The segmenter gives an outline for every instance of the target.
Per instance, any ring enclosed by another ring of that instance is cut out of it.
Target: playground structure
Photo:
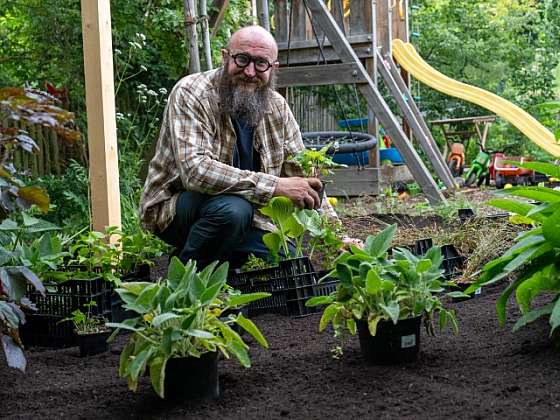
[[[448,191],[453,191],[456,186],[450,171],[431,134],[408,88],[408,72],[419,80],[445,93],[470,101],[487,108],[513,124],[533,141],[554,156],[560,156],[560,146],[555,143],[553,134],[520,108],[489,92],[458,82],[443,75],[426,64],[408,42],[408,0],[334,1],[324,3],[319,0],[268,1],[254,0],[253,17],[264,27],[271,28],[279,43],[281,66],[278,79],[279,87],[352,83],[356,85],[368,104],[369,133],[376,135],[378,122],[382,125],[405,161],[416,181],[431,203],[445,202],[445,198],[407,135],[409,129]],[[105,226],[120,226],[120,211],[111,35],[110,4],[108,0],[94,2],[82,1],[82,16],[90,165],[93,226],[100,231]],[[185,0],[185,23],[190,59],[188,65],[189,72],[201,71],[198,47],[197,23],[202,23],[202,42],[207,67],[213,67],[209,55],[210,35],[205,1]],[[402,127],[378,90],[378,83],[381,78],[400,109],[403,119]],[[374,148],[370,155],[368,172],[374,186],[379,180],[379,167],[378,148]],[[227,0],[215,3],[219,10],[214,20],[216,26],[228,4]],[[393,56],[401,66],[400,70],[393,60]]]

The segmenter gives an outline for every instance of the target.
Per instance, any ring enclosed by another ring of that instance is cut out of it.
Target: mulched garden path
[[[435,338],[423,335],[419,361],[408,365],[371,366],[362,362],[357,338],[351,338],[340,361],[331,359],[329,349],[333,342],[329,333],[318,334],[319,314],[296,320],[271,314],[253,318],[269,340],[270,351],[252,347],[253,368],[245,369],[233,360],[220,362],[221,399],[213,402],[199,402],[170,405],[156,397],[146,377],[142,380],[136,393],[128,391],[126,382],[117,376],[118,354],[127,339],[124,335],[114,344],[111,352],[87,358],[79,358],[77,348],[57,350],[34,348],[28,350],[28,369],[25,375],[7,368],[0,355],[0,417],[32,419],[77,418],[144,418],[299,419],[349,418],[388,419],[556,419],[560,418],[560,352],[549,342],[547,322],[538,322],[514,334],[510,330],[518,314],[512,304],[510,310],[511,320],[504,330],[498,326],[493,305],[504,284],[485,291],[483,295],[472,300],[454,304],[460,323],[460,333],[456,337],[447,331]]]

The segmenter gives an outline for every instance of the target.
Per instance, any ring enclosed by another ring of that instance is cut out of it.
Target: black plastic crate
[[[425,239],[420,239],[415,241],[414,248],[414,254],[418,256],[422,256],[426,254],[429,249],[433,246],[433,239],[431,238],[423,238]]]
[[[441,251],[443,256],[442,268],[444,269],[444,275],[447,280],[450,280],[458,277],[462,273],[463,265],[464,267],[465,257],[461,256],[453,245],[447,244],[441,247]]]
[[[143,265],[138,266],[135,270],[125,273],[121,277],[121,282],[150,282],[150,265],[146,264],[141,264]]]
[[[339,283],[339,279],[329,278],[315,286],[314,289],[314,296],[328,296],[332,293],[336,291]]]
[[[27,288],[27,297],[36,305],[37,311],[26,313],[26,323],[20,327],[20,334],[25,345],[36,345],[52,347],[66,347],[76,345],[77,341],[73,329],[73,325],[71,321],[60,322],[65,318],[69,317],[74,310],[78,309],[85,311],[84,305],[92,301],[97,303],[91,309],[92,315],[101,315],[109,319],[111,315],[111,302],[112,284],[101,278],[90,279],[70,280],[60,283],[44,283],[46,290],[44,297],[31,286]]]
[[[317,283],[317,275],[308,257],[302,257],[279,262],[279,266],[245,272],[241,272],[239,269],[231,271],[228,284],[244,293],[266,292],[271,293],[270,297],[251,302],[248,306],[249,314],[254,315],[264,313],[277,313],[295,317],[305,316],[316,312],[316,308],[309,308],[305,306],[305,302],[314,295],[314,287]]]

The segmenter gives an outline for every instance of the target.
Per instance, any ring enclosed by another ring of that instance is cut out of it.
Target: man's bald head
[[[277,60],[278,50],[277,44],[272,34],[262,27],[257,25],[252,25],[240,29],[234,33],[231,37],[228,45],[228,49],[245,51],[249,50],[258,51],[264,56],[273,61]]]

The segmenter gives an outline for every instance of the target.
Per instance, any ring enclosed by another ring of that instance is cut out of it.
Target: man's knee
[[[215,223],[226,226],[227,224],[244,230],[248,228],[252,225],[253,215],[254,210],[252,204],[244,198],[232,195],[224,195],[213,197],[208,203],[204,212],[200,217],[206,217],[210,219]]]

